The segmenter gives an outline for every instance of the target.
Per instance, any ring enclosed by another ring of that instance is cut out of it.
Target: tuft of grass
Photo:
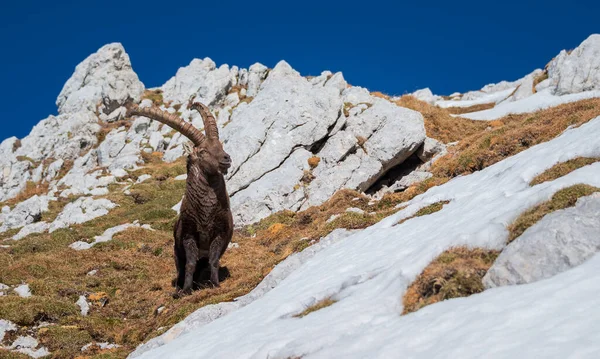
[[[11,359],[30,359],[31,357],[27,355],[18,353],[19,352],[13,352],[6,349],[4,349],[0,347],[0,358]]]
[[[499,251],[480,249],[471,249],[463,247],[456,247],[448,250],[439,255],[433,262],[426,267],[408,289],[403,299],[404,308],[402,314],[407,314],[418,310],[425,306],[448,299],[467,296],[484,291],[482,279],[499,254]]]
[[[495,103],[488,103],[484,104],[480,104],[467,107],[450,107],[444,109],[447,111],[451,114],[462,114],[475,112],[490,109],[495,107]]]
[[[397,223],[398,225],[403,223],[408,220],[413,218],[428,215],[439,211],[447,204],[451,202],[447,201],[440,201],[435,203],[434,203],[422,208],[415,213],[414,215],[407,218],[403,219]]]
[[[93,339],[87,331],[80,329],[75,326],[50,326],[39,332],[39,340],[42,345],[47,347],[50,352],[59,352],[62,357],[67,357],[74,358],[81,353],[81,348],[85,345],[93,341]]]
[[[308,159],[308,164],[312,170],[313,169],[315,168],[319,165],[320,161],[320,157],[316,156],[313,156]]]
[[[509,227],[509,235],[508,242],[511,242],[522,234],[527,229],[536,223],[547,214],[555,211],[574,206],[579,198],[593,194],[600,191],[600,188],[584,184],[577,184],[558,191],[554,194],[550,200],[540,204],[528,210],[519,216]]]
[[[567,161],[559,163],[548,169],[542,173],[536,176],[530,183],[531,186],[533,186],[544,182],[551,181],[564,176],[580,168],[594,163],[600,161],[600,158],[578,157]]]
[[[547,79],[548,79],[549,76],[547,71],[546,69],[543,73],[535,78],[534,77],[533,86],[533,93],[536,93],[536,86],[543,81]]]
[[[29,298],[23,298],[13,295],[4,297],[0,303],[0,318],[11,321],[20,326],[31,326],[35,324],[39,321],[60,321],[66,318],[78,314],[78,309],[74,303],[69,303],[53,298],[49,298],[36,295]]]
[[[25,161],[29,162],[35,166],[37,164],[34,160],[27,156],[18,156],[16,158],[18,161],[25,162]]]
[[[294,315],[294,317],[299,318],[301,318],[309,314],[330,306],[338,302],[330,297],[324,299],[305,309],[305,310],[298,314]]]
[[[145,90],[142,96],[142,100],[145,99],[150,99],[153,103],[154,105],[159,106],[163,105],[164,103],[163,97],[162,90],[158,89],[154,90]]]

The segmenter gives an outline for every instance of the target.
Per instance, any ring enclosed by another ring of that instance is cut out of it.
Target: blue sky
[[[210,57],[219,65],[223,63],[244,67],[259,62],[271,67],[283,58],[304,75],[315,75],[324,70],[342,71],[349,83],[392,94],[401,94],[429,86],[437,95],[477,89],[488,83],[516,79],[545,64],[563,48],[574,48],[590,34],[600,32],[598,19],[599,1],[462,1],[396,2],[256,1],[142,1],[24,1],[4,2],[0,14],[0,34],[2,53],[0,57],[0,96],[4,101],[0,115],[2,126],[0,141],[10,136],[24,137],[38,121],[56,113],[55,99],[76,65],[107,42],[122,42],[130,56],[134,69],[147,87],[160,86],[194,58]]]

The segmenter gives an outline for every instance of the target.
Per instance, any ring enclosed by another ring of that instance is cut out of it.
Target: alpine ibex
[[[218,130],[214,116],[204,104],[195,102],[187,107],[198,111],[203,119],[206,136],[199,130],[175,115],[162,111],[156,107],[142,108],[132,104],[128,106],[128,115],[144,116],[168,125],[190,139],[193,144],[185,149],[188,153],[187,164],[187,180],[185,193],[182,203],[179,217],[174,228],[174,254],[177,271],[176,286],[178,290],[176,296],[191,293],[194,283],[194,277],[197,272],[204,270],[207,262],[210,272],[210,280],[215,286],[219,286],[219,260],[229,245],[233,232],[233,220],[224,177],[231,165],[231,157],[224,151],[218,136]]]

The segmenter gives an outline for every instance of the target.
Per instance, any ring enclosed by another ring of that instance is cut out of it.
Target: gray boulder
[[[547,215],[527,230],[505,248],[483,279],[484,285],[488,288],[500,286],[529,283],[550,277],[579,265],[591,257],[600,250],[600,193],[578,199],[575,207],[557,211]]]

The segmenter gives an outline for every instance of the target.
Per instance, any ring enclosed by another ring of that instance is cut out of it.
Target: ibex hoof
[[[179,299],[188,295],[191,294],[192,290],[190,289],[186,290],[178,290],[174,293],[173,293],[172,297],[175,299]]]

